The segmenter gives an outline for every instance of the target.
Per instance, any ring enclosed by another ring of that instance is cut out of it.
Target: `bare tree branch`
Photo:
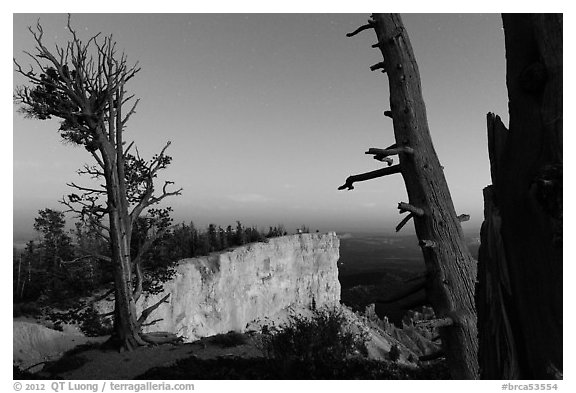
[[[365,173],[357,175],[349,176],[346,180],[345,184],[337,188],[339,190],[347,189],[350,190],[354,189],[353,183],[361,181],[371,180],[372,179],[381,177],[393,174],[400,173],[401,171],[400,165],[393,165],[395,166],[388,167]]]
[[[375,27],[375,24],[373,20],[369,20],[367,24],[361,26],[352,32],[345,35],[348,37],[352,37],[365,30],[367,30]]]
[[[138,319],[138,325],[141,326],[146,320],[151,313],[155,310],[163,303],[168,303],[167,300],[170,296],[170,294],[167,294],[155,304],[143,310],[140,317]]]

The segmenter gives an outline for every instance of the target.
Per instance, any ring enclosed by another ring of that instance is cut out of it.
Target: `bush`
[[[241,333],[233,331],[231,331],[225,334],[219,334],[210,338],[210,343],[218,345],[224,348],[229,348],[238,346],[243,345],[247,343],[247,339],[245,335]]]
[[[93,305],[82,310],[75,309],[64,312],[53,312],[48,315],[49,319],[53,322],[55,326],[65,323],[72,324],[77,323],[84,334],[89,337],[93,337],[109,335],[112,333],[113,326],[111,316],[106,317],[102,316],[95,310]]]
[[[279,328],[268,329],[263,333],[262,348],[267,358],[281,363],[285,375],[292,375],[299,370],[305,369],[313,375],[321,375],[326,378],[330,378],[335,371],[334,365],[345,359],[367,354],[366,344],[367,338],[365,333],[355,332],[348,322],[340,309],[336,308],[324,308],[319,310],[312,310],[312,316],[308,317],[299,315],[291,316],[288,324]]]
[[[389,360],[396,362],[400,357],[401,352],[400,351],[398,345],[393,345],[388,355],[389,356]]]
[[[304,379],[330,379],[347,380],[351,379],[406,380],[450,379],[449,374],[444,362],[418,368],[410,368],[391,362],[367,359],[358,357],[338,360],[333,364],[320,370],[312,370],[303,362],[294,362],[293,367],[287,372],[282,367],[281,362],[273,359],[229,357],[219,357],[215,359],[202,359],[192,355],[192,357],[180,360],[169,366],[152,368],[134,379],[138,380],[228,380],[232,379],[253,380],[265,379],[269,380]]]

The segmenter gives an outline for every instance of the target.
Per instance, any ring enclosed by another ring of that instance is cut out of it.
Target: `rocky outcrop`
[[[268,243],[254,243],[226,252],[181,261],[177,264],[175,277],[164,284],[164,292],[146,297],[137,305],[140,310],[153,305],[169,293],[168,303],[160,306],[148,319],[161,321],[145,329],[151,331],[168,331],[183,336],[186,341],[193,341],[199,338],[230,331],[244,331],[250,322],[279,312],[290,307],[309,307],[314,301],[317,307],[340,304],[340,285],[338,279],[339,240],[335,233],[322,234],[301,234],[269,239]]]
[[[102,342],[103,338],[92,338],[84,336],[82,333],[68,329],[61,331],[55,330],[35,322],[15,320],[13,322],[13,363],[23,369],[31,367],[30,371],[33,372],[42,368],[42,364],[35,368],[33,366],[41,362],[45,362],[57,359],[65,352],[81,344],[94,343]]]

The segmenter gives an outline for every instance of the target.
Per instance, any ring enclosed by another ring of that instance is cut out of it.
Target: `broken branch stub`
[[[379,69],[382,69],[384,73],[386,70],[386,66],[385,62],[380,62],[375,64],[371,66],[370,65],[370,70],[373,71],[375,71]]]
[[[418,217],[424,216],[425,213],[423,209],[421,208],[416,207],[410,204],[403,202],[398,203],[398,208],[400,213],[409,212],[413,213],[416,216],[420,216]]]
[[[390,167],[393,163],[393,159],[389,157],[380,155],[375,155],[373,158],[378,161],[382,162],[386,162]]]
[[[414,149],[408,146],[401,146],[399,147],[391,147],[385,149],[377,148],[370,148],[364,153],[367,154],[378,155],[385,156],[398,155],[402,153],[410,155],[414,153]]]
[[[452,326],[454,325],[454,321],[453,319],[449,317],[444,317],[446,318],[431,319],[433,320],[418,321],[415,323],[417,327],[428,328],[441,328],[445,327]]]
[[[470,220],[470,215],[466,214],[462,214],[458,216],[457,217],[458,221],[461,222],[465,222]]]

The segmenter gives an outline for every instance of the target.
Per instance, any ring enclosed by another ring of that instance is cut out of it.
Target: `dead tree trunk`
[[[399,155],[399,172],[403,175],[410,203],[399,203],[400,213],[406,212],[410,215],[399,225],[399,229],[404,225],[409,217],[413,218],[416,231],[423,253],[427,271],[426,292],[438,318],[452,321],[440,329],[444,351],[453,379],[473,379],[478,378],[476,314],[474,304],[474,290],[476,274],[476,263],[466,246],[461,228],[440,163],[434,149],[428,128],[425,105],[422,97],[419,72],[409,39],[399,14],[374,14],[368,24],[347,36],[352,36],[363,30],[374,29],[379,42],[372,46],[381,50],[384,61],[372,66],[371,71],[380,69],[388,74],[390,91],[390,110],[384,114],[393,119],[394,133],[396,143],[386,149],[371,149],[366,153],[381,161],[395,154]],[[351,176],[346,186],[351,186],[352,181],[366,179]]]
[[[467,249],[446,181],[428,130],[425,105],[422,97],[419,72],[409,39],[399,15],[374,15],[379,46],[384,58],[385,68],[389,78],[390,101],[396,145],[413,148],[413,154],[400,153],[399,157],[402,173],[406,186],[410,205],[423,210],[422,214],[413,214],[417,236],[421,242],[428,275],[427,294],[438,318],[451,317],[454,325],[441,329],[443,347],[453,378],[470,379],[477,378],[477,351],[476,318],[473,295],[476,272],[476,263]]]
[[[488,114],[488,131],[492,184],[485,189],[485,220],[482,231],[482,242],[479,257],[479,281],[477,291],[480,348],[479,357],[482,379],[542,379],[561,378],[563,365],[562,290],[563,267],[562,262],[562,118],[562,14],[519,15],[503,15],[506,51],[510,123],[508,132],[497,116]]]

